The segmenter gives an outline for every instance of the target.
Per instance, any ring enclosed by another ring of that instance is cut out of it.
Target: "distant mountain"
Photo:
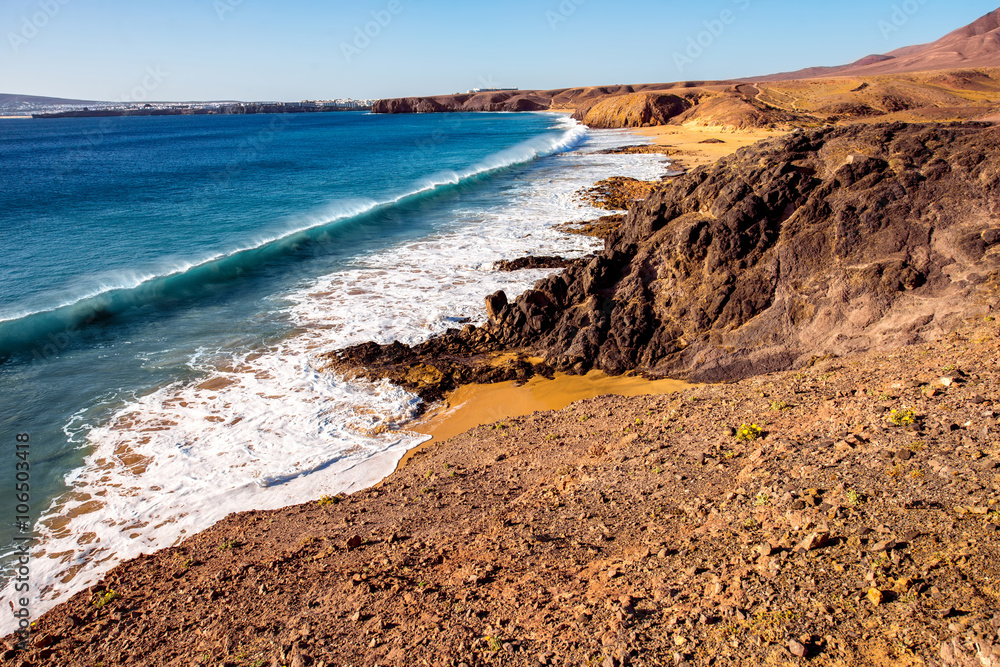
[[[45,106],[58,105],[80,105],[93,104],[97,103],[96,101],[80,100],[48,97],[27,95],[7,94],[0,93],[0,106],[27,105]]]
[[[817,67],[762,77],[755,77],[753,81],[775,81],[844,76],[869,76],[964,68],[1000,67],[1000,7],[969,25],[952,32],[933,43],[902,48],[885,54],[872,55],[850,64],[836,67]]]

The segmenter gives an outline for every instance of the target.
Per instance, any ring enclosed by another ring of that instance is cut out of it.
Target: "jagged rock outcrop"
[[[564,268],[570,264],[570,261],[562,257],[556,256],[526,256],[511,260],[500,260],[494,264],[494,269],[498,271],[510,272],[528,269],[537,269]]]
[[[974,311],[977,290],[996,278],[1000,260],[996,229],[1000,224],[1000,129],[980,124],[925,126],[899,124],[846,127],[793,135],[759,145],[675,180],[633,210],[599,256],[543,281],[511,303],[495,308],[486,329],[504,347],[535,349],[554,369],[583,372],[595,367],[613,373],[637,369],[653,375],[683,376],[696,380],[726,380],[805,364],[813,356],[892,347],[931,337]]]
[[[792,135],[760,144],[674,180],[632,209],[597,256],[580,260],[511,301],[502,291],[485,298],[489,319],[483,327],[466,326],[416,347],[364,345],[329,355],[332,369],[373,377],[387,377],[432,399],[461,383],[519,379],[556,370],[578,373],[599,369],[614,374],[636,370],[652,376],[682,377],[697,381],[726,381],[810,364],[812,358],[892,348],[934,338],[997,301],[1000,274],[1000,129],[985,124],[925,125],[895,124],[836,128]],[[495,353],[515,350],[519,355],[496,363]]]

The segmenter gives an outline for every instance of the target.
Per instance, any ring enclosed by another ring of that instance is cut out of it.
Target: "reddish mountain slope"
[[[1000,67],[1000,8],[968,25],[952,32],[933,43],[902,48],[883,55],[872,55],[851,64],[837,67],[817,67],[754,79],[761,81],[774,81],[837,76],[867,76],[962,68]]]

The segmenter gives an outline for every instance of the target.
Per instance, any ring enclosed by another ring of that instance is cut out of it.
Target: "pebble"
[[[792,654],[793,656],[800,657],[804,657],[806,654],[806,647],[802,643],[794,639],[788,642],[788,649]]]

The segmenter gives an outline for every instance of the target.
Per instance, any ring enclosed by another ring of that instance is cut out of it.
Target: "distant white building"
[[[517,91],[520,90],[516,87],[506,88],[496,87],[494,88],[476,88],[469,90],[467,94],[475,94],[485,92]]]

